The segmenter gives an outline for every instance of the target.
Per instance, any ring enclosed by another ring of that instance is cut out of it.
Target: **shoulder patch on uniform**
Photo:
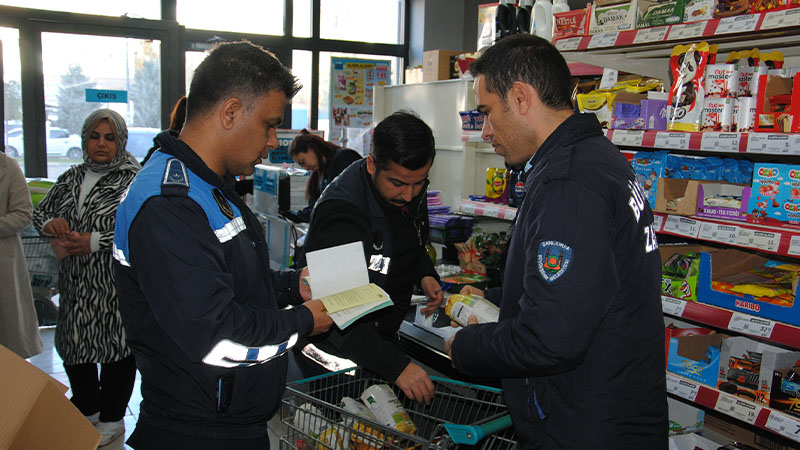
[[[189,187],[188,177],[185,165],[183,162],[176,158],[170,158],[167,162],[162,182],[162,186],[180,186]]]
[[[571,247],[561,242],[552,240],[540,241],[537,252],[537,267],[540,274],[544,281],[551,283],[561,277],[568,269],[571,264],[572,256],[572,251]]]

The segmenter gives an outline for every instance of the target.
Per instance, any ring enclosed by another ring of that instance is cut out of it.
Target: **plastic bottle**
[[[532,15],[533,0],[520,0],[520,3],[517,9],[517,28],[516,32],[518,33],[531,34],[533,24]]]
[[[497,7],[495,14],[495,43],[502,38],[512,34],[515,32],[517,26],[516,21],[517,19],[515,2],[501,2]]]
[[[533,8],[534,24],[534,34],[549,41],[552,39],[552,31],[553,21],[552,4],[550,0],[536,0]]]

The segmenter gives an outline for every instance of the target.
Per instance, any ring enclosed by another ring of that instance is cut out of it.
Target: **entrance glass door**
[[[58,33],[42,33],[42,50],[46,119],[47,177],[55,179],[70,167],[83,161],[80,136],[83,123],[88,114],[97,109],[108,108],[117,111],[125,119],[129,132],[128,151],[140,162],[152,144],[152,138],[161,130],[161,110],[160,41],[126,38]]]

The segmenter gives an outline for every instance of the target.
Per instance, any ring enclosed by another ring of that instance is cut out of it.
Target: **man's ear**
[[[534,92],[531,86],[520,81],[515,81],[508,93],[507,100],[510,107],[517,110],[521,115],[525,115],[533,105],[533,98]]]
[[[366,160],[367,170],[371,177],[375,174],[376,170],[376,166],[373,158],[372,155],[367,155]]]
[[[225,100],[221,105],[219,112],[220,123],[224,130],[228,130],[232,129],[243,113],[244,108],[242,103],[238,98],[232,97]]]

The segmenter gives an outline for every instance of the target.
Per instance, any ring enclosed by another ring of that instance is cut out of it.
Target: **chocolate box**
[[[636,0],[637,8],[635,24],[636,28],[644,28],[675,24],[683,22],[685,0],[664,1],[652,0]]]
[[[711,334],[707,335],[695,335],[676,337],[672,337],[670,341],[667,359],[667,371],[686,378],[697,381],[712,387],[716,387],[720,363],[720,349],[723,342],[729,336],[722,334]]]
[[[800,132],[800,115],[792,109],[793,104],[795,110],[800,104],[800,75],[796,75],[792,78],[770,75],[761,75],[758,89],[756,113],[754,128],[756,132]]]
[[[747,220],[748,206],[751,188],[750,185],[709,182],[700,182],[698,186],[696,216],[703,217],[728,220],[733,220],[745,222]],[[714,201],[710,199],[721,199],[721,201]],[[740,199],[737,206],[736,198]]]

